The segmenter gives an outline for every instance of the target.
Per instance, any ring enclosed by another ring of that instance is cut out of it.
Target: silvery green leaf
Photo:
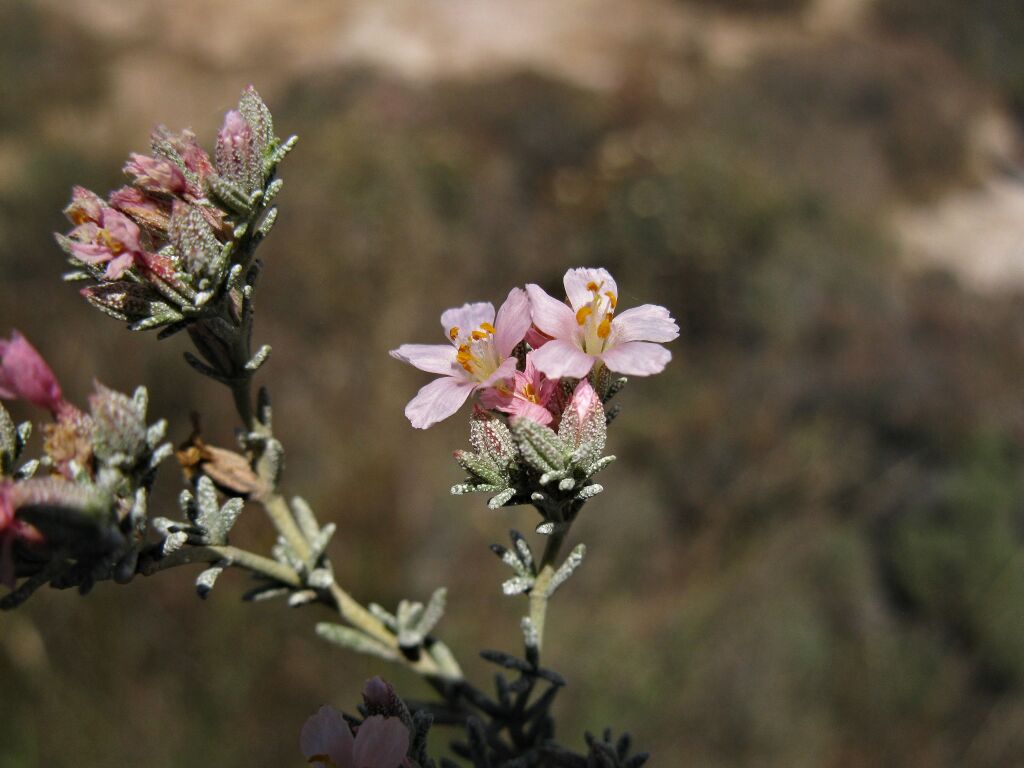
[[[322,556],[334,534],[337,527],[335,523],[329,523],[309,541],[310,547],[316,558]]]
[[[269,235],[275,224],[278,216],[278,209],[275,207],[269,210],[258,226],[256,233],[258,237],[263,238]]]
[[[252,212],[249,196],[241,186],[221,174],[210,174],[203,180],[210,197],[227,209],[243,216],[249,216]]]
[[[334,583],[334,577],[330,570],[326,568],[317,568],[310,573],[307,579],[309,586],[316,589],[329,589]]]
[[[559,482],[558,487],[560,491],[566,492],[571,490],[575,487],[576,483],[574,479],[570,477],[566,477]]]
[[[578,500],[584,501],[597,495],[603,491],[603,486],[596,484],[592,484],[582,487],[574,498]]]
[[[224,569],[224,565],[216,565],[201,572],[198,576],[195,583],[197,591],[200,598],[205,599],[212,590],[217,579]]]
[[[305,573],[307,569],[307,565],[294,551],[283,537],[279,537],[271,551],[273,557],[280,563],[289,567],[297,573]]]
[[[166,538],[166,536],[172,532],[180,529],[181,524],[165,517],[155,517],[150,522],[153,528],[157,533]]]
[[[318,599],[318,593],[314,590],[303,590],[292,593],[288,600],[289,607],[299,607],[314,602]]]
[[[542,535],[550,535],[554,532],[555,528],[555,524],[551,522],[545,522],[540,524],[535,528],[535,532]]]
[[[606,403],[614,397],[625,387],[628,382],[627,377],[620,377],[611,382],[606,392],[603,402]]]
[[[22,451],[30,438],[32,431],[32,424],[26,421],[18,425],[16,429],[17,447],[18,445],[18,454]]]
[[[550,428],[528,419],[517,419],[512,427],[512,434],[519,450],[525,460],[539,472],[551,472],[564,469],[569,452],[566,445]]]
[[[151,457],[148,468],[151,469],[155,469],[159,464],[170,456],[173,452],[173,447],[168,443],[164,443],[164,444],[155,449]]]
[[[579,566],[582,562],[586,553],[586,549],[585,545],[581,543],[575,547],[565,561],[553,575],[547,587],[546,594],[549,597],[566,581]]]
[[[264,162],[264,176],[269,176],[277,166],[294,147],[298,140],[298,136],[292,136],[270,153]]]
[[[341,625],[329,623],[320,623],[316,625],[316,634],[331,643],[362,653],[375,656],[391,661],[398,659],[397,654],[393,649],[355,629]]]
[[[424,610],[419,623],[419,628],[422,633],[427,634],[436,626],[444,614],[447,594],[446,588],[442,587],[434,591]]]
[[[229,533],[243,509],[244,504],[243,499],[236,497],[229,499],[214,513],[204,517],[201,524],[206,532],[209,543],[216,545],[222,545],[227,543]]]
[[[210,478],[204,475],[200,477],[196,485],[196,515],[194,520],[197,525],[203,528],[207,528],[211,520],[220,510],[216,489]]]
[[[518,531],[512,530],[510,536],[512,540],[519,559],[527,569],[533,570],[534,562],[532,552],[526,540]]]
[[[282,179],[275,179],[269,183],[266,188],[264,198],[264,205],[266,206],[270,204],[277,195],[285,183]]]
[[[560,470],[547,472],[541,475],[538,482],[542,485],[547,485],[554,480],[561,480],[566,477],[568,471],[564,469]]]
[[[166,537],[163,542],[162,551],[164,555],[168,555],[176,551],[185,545],[188,540],[188,534],[183,531],[175,531]]]
[[[167,427],[167,421],[162,419],[151,425],[147,430],[145,438],[145,443],[151,450],[156,448],[166,435]]]
[[[477,478],[499,488],[505,488],[508,484],[508,475],[490,459],[481,455],[467,451],[460,450],[455,452],[454,456],[456,460],[473,478]]]
[[[492,509],[498,509],[506,504],[515,496],[516,490],[510,487],[504,490],[492,498],[488,501],[488,507]]]
[[[291,590],[286,587],[281,587],[274,584],[260,586],[250,590],[244,594],[242,600],[252,602],[260,601],[288,595]]]
[[[448,647],[443,643],[439,641],[434,641],[429,648],[429,654],[434,660],[441,671],[440,676],[448,679],[459,680],[463,678],[462,672],[454,656]]]
[[[295,519],[301,531],[307,540],[313,541],[320,535],[320,529],[316,517],[308,503],[300,497],[296,496],[291,499],[291,508]]]
[[[35,459],[28,461],[15,471],[13,477],[16,480],[26,480],[32,478],[40,466],[40,461]]]
[[[615,455],[609,455],[595,461],[586,468],[584,472],[585,477],[587,478],[591,477],[601,471],[616,460]]]
[[[397,617],[389,612],[377,603],[369,603],[367,607],[371,614],[386,626],[393,631],[397,629],[398,624]]]
[[[245,369],[248,371],[254,372],[258,370],[269,357],[271,350],[270,345],[264,344],[245,365]]]
[[[502,590],[504,594],[510,596],[524,593],[528,591],[532,588],[534,581],[532,577],[519,576],[506,580],[502,585]]]

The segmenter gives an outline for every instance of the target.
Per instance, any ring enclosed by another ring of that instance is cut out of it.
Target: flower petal
[[[548,409],[543,406],[521,398],[512,398],[508,403],[498,407],[498,409],[504,412],[517,417],[529,419],[543,425],[548,425],[552,423],[554,416]]]
[[[536,284],[528,284],[526,288],[531,304],[533,322],[539,330],[550,337],[557,338],[570,339],[575,331],[576,323],[574,311],[566,304],[552,297]]]
[[[617,298],[618,294],[616,282],[605,268],[575,268],[566,272],[563,281],[566,293],[574,313],[593,299],[593,294],[589,286],[595,283],[599,288],[600,293],[610,292]]]
[[[532,353],[533,364],[548,377],[555,379],[565,377],[581,378],[587,375],[592,367],[595,359],[585,353],[571,342],[556,338]]]
[[[514,378],[518,362],[515,357],[509,357],[503,361],[499,367],[484,381],[480,383],[480,387],[492,387],[496,386],[501,382]]]
[[[455,362],[457,351],[452,345],[405,344],[388,353],[393,357],[426,372],[444,375],[450,375]]]
[[[504,358],[511,354],[513,349],[524,337],[532,322],[530,301],[526,292],[520,288],[513,288],[497,313],[495,321],[495,344],[499,357]]]
[[[493,323],[495,319],[495,311],[493,306],[490,302],[466,303],[462,307],[448,309],[441,315],[441,322],[445,335],[450,338],[452,329],[457,328],[459,337],[464,341],[466,336],[473,330],[479,328],[482,323]]]
[[[624,311],[613,319],[611,327],[612,336],[610,343],[616,345],[633,341],[645,341],[663,343],[670,342],[679,336],[679,327],[665,307],[651,304],[646,304]]]
[[[641,341],[632,341],[623,344],[619,344],[603,352],[601,358],[605,365],[612,371],[627,375],[644,376],[660,373],[671,359],[671,353],[659,344]]]
[[[325,705],[314,715],[308,719],[301,730],[300,739],[300,747],[307,760],[317,756],[326,756],[339,768],[355,768],[352,757],[354,740],[350,730],[341,713],[332,707]],[[324,762],[313,762],[318,766],[326,766]]]
[[[475,387],[475,383],[446,376],[429,383],[420,389],[418,393],[406,406],[405,413],[414,428],[425,429],[455,413],[465,402]]]
[[[360,725],[355,740],[353,755],[355,768],[395,768],[404,760],[409,744],[409,730],[398,718],[387,718],[377,715],[368,718]]]

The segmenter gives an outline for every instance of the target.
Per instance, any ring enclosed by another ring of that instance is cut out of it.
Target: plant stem
[[[213,563],[222,561],[292,587],[302,587],[302,582],[299,576],[290,568],[276,561],[230,545],[223,546],[186,546],[158,559],[141,559],[137,571],[147,577],[166,569],[194,563]]]
[[[568,532],[568,527],[555,530],[548,539],[541,561],[540,569],[529,595],[530,619],[536,632],[538,654],[542,648],[547,609],[549,601],[548,587],[556,571],[555,563]]]

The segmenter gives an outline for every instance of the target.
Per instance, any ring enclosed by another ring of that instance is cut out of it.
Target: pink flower
[[[535,367],[533,360],[535,352],[529,352],[526,358],[525,371],[515,371],[512,381],[500,383],[495,387],[483,391],[481,395],[481,403],[484,407],[498,410],[510,414],[530,419],[544,425],[549,425],[555,419],[550,407],[555,405],[558,383],[548,378]]]
[[[134,185],[143,190],[150,192],[162,193],[175,196],[183,194],[187,187],[185,176],[177,166],[165,159],[133,153],[123,169],[125,173],[134,177]]]
[[[414,427],[424,429],[454,414],[465,402],[473,391],[493,387],[514,377],[517,361],[510,354],[523,337],[530,324],[529,300],[522,289],[514,287],[495,317],[494,307],[490,302],[468,304],[445,311],[440,319],[451,345],[404,344],[389,354],[426,372],[440,374],[440,378],[424,386],[407,406],[404,412]]]
[[[134,221],[157,235],[165,237],[169,227],[170,207],[166,202],[155,199],[138,188],[131,186],[125,186],[111,193],[109,200],[110,206],[127,215]]]
[[[671,358],[671,353],[659,345],[678,338],[679,327],[664,307],[648,304],[627,310],[616,316],[618,297],[616,282],[605,269],[578,268],[569,270],[563,278],[569,305],[555,299],[534,283],[527,286],[536,328],[553,339],[532,353],[536,367],[551,378],[571,377],[581,378],[587,375],[597,360],[611,370],[622,374],[644,376],[660,372]]]
[[[10,340],[0,339],[0,399],[22,399],[51,411],[55,416],[67,407],[62,394],[61,388],[53,372],[39,353],[18,331],[13,331]]]
[[[410,765],[406,758],[409,742],[409,730],[399,719],[380,716],[368,717],[359,727],[355,738],[340,711],[325,705],[303,725],[300,737],[300,746],[309,763],[320,768],[396,768],[401,765]]]
[[[143,249],[141,244],[139,227],[124,214],[102,203],[97,212],[89,201],[77,200],[73,197],[72,202],[65,211],[71,221],[77,225],[70,233],[65,243],[74,257],[85,264],[108,264],[104,278],[111,280],[119,279],[141,256]]]

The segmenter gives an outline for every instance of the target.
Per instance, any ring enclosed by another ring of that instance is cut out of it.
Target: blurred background
[[[448,584],[450,611],[440,631],[477,679],[492,673],[472,656],[482,646],[517,651],[520,604],[500,597],[503,569],[486,545],[535,522],[529,511],[486,511],[484,500],[447,494],[462,477],[449,452],[465,443],[464,416],[414,433],[401,410],[426,377],[386,357],[402,342],[440,342],[439,312],[468,300],[501,300],[510,286],[536,280],[553,291],[568,266],[606,266],[617,276],[624,305],[666,304],[684,328],[666,374],[628,386],[609,446],[619,457],[573,534],[591,547],[587,564],[552,608],[547,662],[570,680],[558,709],[565,743],[607,724],[630,731],[659,765],[845,768],[1024,765],[1024,144],[1024,5],[1000,0],[253,0],[243,1],[5,0],[0,6],[0,331],[17,326],[49,357],[71,399],[83,403],[94,378],[121,390],[150,385],[153,414],[169,417],[175,442],[187,438],[189,411],[202,412],[208,442],[234,445],[228,397],[181,362],[187,340],[129,333],[90,308],[59,277],[65,265],[52,239],[73,182],[103,193],[122,184],[119,169],[129,151],[145,151],[152,124],[194,128],[207,147],[244,85],[254,83],[273,109],[279,134],[302,137],[284,166],[280,224],[266,246],[256,339],[275,348],[264,372],[289,461],[284,484],[341,527],[331,554],[351,592],[389,606]],[[239,603],[244,577],[229,573],[206,603],[194,597],[190,574],[180,569],[124,587],[103,584],[87,597],[47,591],[0,621],[0,767],[298,765],[297,730],[322,702],[351,708],[364,679],[380,671],[410,697],[427,695],[416,678],[322,644],[310,631],[325,612]],[[272,535],[255,508],[243,519],[241,544],[266,548]],[[165,464],[156,514],[169,514],[181,478]]]

